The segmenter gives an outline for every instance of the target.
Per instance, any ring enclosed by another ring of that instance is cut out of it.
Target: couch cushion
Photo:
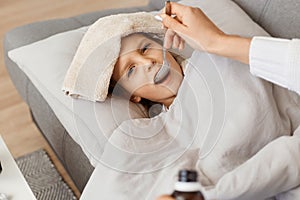
[[[300,38],[300,28],[299,24],[300,20],[300,2],[297,0],[284,0],[286,1],[278,0],[262,0],[258,1],[252,0],[233,0],[242,8],[258,23],[267,31],[273,36],[277,37],[290,38]]]

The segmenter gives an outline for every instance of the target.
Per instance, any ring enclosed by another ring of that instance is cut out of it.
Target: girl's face
[[[182,70],[180,66],[170,53],[167,53],[167,59],[170,64],[171,70],[167,78],[161,84],[154,84],[154,77],[161,67],[163,62],[162,49],[161,45],[141,34],[133,34],[122,39],[120,54],[114,69],[112,77],[114,81],[118,82],[125,90],[131,94],[131,100],[138,103],[143,98],[156,102],[162,103],[167,106],[171,104],[175,98],[183,78]]]

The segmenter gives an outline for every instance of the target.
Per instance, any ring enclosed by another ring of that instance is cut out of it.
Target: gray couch
[[[82,191],[93,170],[93,168],[79,146],[74,142],[42,96],[25,74],[8,58],[7,53],[10,50],[48,37],[54,34],[74,29],[91,24],[100,17],[114,13],[125,12],[149,11],[161,8],[164,4],[164,0],[150,0],[149,4],[145,7],[121,9],[100,11],[65,19],[60,19],[38,22],[15,28],[5,35],[4,42],[5,63],[12,80],[16,88],[29,107],[34,121],[55,152],[58,157],[73,180],[79,190]],[[249,14],[251,18],[259,24],[273,36],[288,38],[300,38],[300,15],[298,12],[300,9],[300,0],[235,0],[236,3]]]

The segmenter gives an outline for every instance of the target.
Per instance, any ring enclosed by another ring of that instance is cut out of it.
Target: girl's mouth
[[[155,82],[155,84],[160,84],[166,81],[167,79],[170,75],[170,69],[168,72],[164,74],[164,76],[160,78],[160,79]]]
[[[163,66],[162,66],[155,75],[154,78],[154,84],[160,84],[165,81],[170,74],[170,70],[169,67],[167,68]]]

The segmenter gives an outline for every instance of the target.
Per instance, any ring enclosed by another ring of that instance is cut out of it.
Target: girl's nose
[[[139,61],[140,65],[139,63],[140,66],[144,66],[144,67],[147,71],[151,71],[151,70],[156,63],[156,61],[151,58],[142,57],[141,59],[140,57],[140,63]]]
[[[152,70],[153,66],[155,66],[155,63],[157,62],[153,61],[146,66],[147,68],[147,70],[148,72]]]

